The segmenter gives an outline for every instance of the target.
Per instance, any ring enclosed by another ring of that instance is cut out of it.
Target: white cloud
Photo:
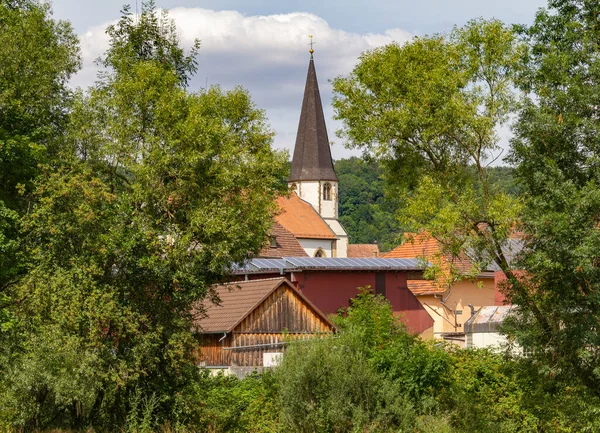
[[[219,11],[196,8],[176,8],[169,11],[169,16],[175,20],[182,45],[189,49],[195,39],[200,39],[201,47],[198,59],[198,72],[191,84],[191,90],[197,90],[206,84],[218,84],[227,89],[239,84],[249,90],[258,106],[266,110],[272,127],[276,131],[275,146],[292,150],[294,143],[309,57],[308,35],[313,35],[315,43],[315,61],[325,113],[327,119],[330,140],[335,142],[332,152],[335,159],[351,155],[335,137],[335,130],[341,126],[332,119],[331,100],[331,85],[328,81],[339,75],[348,74],[356,64],[358,56],[365,51],[395,41],[402,43],[413,37],[403,29],[393,29],[377,34],[371,33],[365,34],[353,33],[333,28],[323,19],[311,13],[297,12],[285,14],[247,16],[235,11]],[[73,80],[72,85],[85,87],[93,83],[97,70],[94,60],[103,54],[108,46],[108,38],[105,32],[107,24],[91,27],[86,33],[80,36],[84,66],[82,70]]]

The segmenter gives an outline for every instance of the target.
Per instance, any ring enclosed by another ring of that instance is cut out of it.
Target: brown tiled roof
[[[294,152],[290,175],[287,181],[318,180],[338,180],[334,170],[326,127],[313,58],[311,53],[308,71]]]
[[[206,317],[202,318],[199,323],[201,330],[208,333],[217,332],[229,332],[258,305],[271,293],[285,281],[285,278],[275,278],[277,279],[260,280],[256,280],[244,282],[235,282],[225,285],[220,285],[216,287],[216,293],[221,302],[217,305],[213,303],[208,303],[205,307]]]
[[[377,244],[348,244],[347,256],[350,258],[368,258],[379,257],[380,253],[379,249]]]
[[[422,295],[441,294],[445,292],[445,288],[440,286],[439,284],[434,281],[430,280],[408,280],[407,285],[409,289],[413,294],[417,296]]]
[[[202,333],[219,333],[231,331],[278,288],[284,284],[292,290],[322,319],[327,323],[331,324],[328,318],[317,308],[284,277],[278,278],[234,282],[216,286],[215,290],[220,301],[219,305],[208,303],[204,306],[206,316],[196,321]]]
[[[261,250],[258,257],[269,258],[296,257],[308,257],[308,255],[291,232],[287,230],[279,223],[275,222],[271,230],[270,235],[275,238],[275,246],[268,245]]]
[[[297,238],[338,239],[331,229],[310,204],[300,199],[296,193],[292,192],[288,197],[281,197],[276,200],[281,211],[276,217],[276,221],[280,224]]]

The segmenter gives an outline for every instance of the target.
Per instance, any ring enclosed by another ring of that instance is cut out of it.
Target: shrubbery
[[[432,342],[425,342],[407,332],[383,297],[362,291],[343,314],[334,319],[339,333],[331,337],[291,343],[282,363],[277,369],[260,374],[252,374],[241,380],[234,376],[212,375],[204,369],[187,376],[188,381],[177,394],[170,397],[171,414],[164,413],[163,397],[136,390],[129,398],[129,409],[122,431],[126,433],[150,433],[241,432],[264,433],[289,432],[324,433],[333,432],[433,432],[437,433],[480,432],[600,432],[600,401],[576,381],[566,383],[547,373],[533,360],[485,350],[467,350]],[[5,401],[9,389],[0,392],[0,416],[7,417]],[[81,426],[85,432],[104,431],[96,425]]]
[[[339,332],[333,337],[291,344],[281,366],[273,373],[250,376],[244,379],[205,376],[198,387],[199,431],[306,432],[558,432],[599,431],[600,424],[596,419],[600,406],[600,402],[577,383],[562,383],[551,376],[543,375],[533,361],[487,350],[467,350],[423,341],[409,334],[393,314],[388,302],[384,298],[365,291],[360,293],[346,312],[335,319]]]

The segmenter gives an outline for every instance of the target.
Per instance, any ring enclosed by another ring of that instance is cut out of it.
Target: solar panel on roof
[[[282,259],[276,259],[256,258],[244,263],[232,265],[231,270],[238,273],[285,269],[319,269],[324,270],[328,269],[347,270],[402,270],[423,269],[423,262],[418,259],[357,258],[322,258],[300,257],[287,257]]]
[[[252,269],[251,268],[250,262],[244,262],[242,263],[235,263],[230,265],[229,270],[234,272],[239,271]]]
[[[287,264],[285,260],[281,259],[266,259],[256,258],[251,260],[251,264],[256,270],[265,269],[277,269],[286,268]]]
[[[421,269],[423,265],[416,259],[395,259],[373,258],[315,258],[293,257],[284,258],[291,266],[303,268],[321,268],[338,269],[342,268],[347,269]]]

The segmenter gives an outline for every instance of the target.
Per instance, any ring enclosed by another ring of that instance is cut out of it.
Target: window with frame
[[[323,249],[319,248],[315,253],[314,256],[315,258],[319,258],[326,257],[326,255]]]
[[[330,201],[331,199],[331,188],[332,188],[330,183],[325,183],[323,186],[323,200]]]

